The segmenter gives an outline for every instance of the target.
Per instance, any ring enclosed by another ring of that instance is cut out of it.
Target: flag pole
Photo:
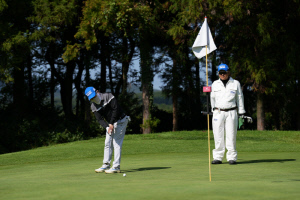
[[[209,94],[207,94],[211,92],[211,88],[208,84],[208,68],[207,61],[208,63],[207,55],[218,48],[216,46],[214,43],[209,27],[207,23],[207,19],[205,16],[204,22],[198,34],[192,47],[193,52],[198,59],[200,59],[205,56],[206,56],[206,85],[208,86],[203,86],[203,92],[208,93],[206,94],[207,98],[207,111],[201,111],[204,115],[207,114],[208,132],[208,144],[209,164],[209,179],[211,182],[211,158],[210,153],[211,155],[210,148],[210,131],[209,124],[210,124],[209,120],[209,116],[212,112],[209,112],[209,99],[210,95]]]
[[[207,114],[208,130],[208,146],[209,162],[209,179],[211,182],[211,165],[210,150],[210,133],[209,129],[210,131],[209,124],[209,110],[208,106],[209,100],[209,93],[205,94],[207,95]],[[208,87],[208,73],[207,58],[207,44],[206,47],[206,81]]]

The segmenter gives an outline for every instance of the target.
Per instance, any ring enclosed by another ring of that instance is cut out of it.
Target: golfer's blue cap
[[[229,70],[229,67],[225,64],[220,64],[218,67],[218,72],[222,70],[227,71]]]
[[[93,98],[94,96],[95,98],[96,93],[96,89],[93,87],[87,87],[85,91],[85,95],[87,96],[89,100]]]

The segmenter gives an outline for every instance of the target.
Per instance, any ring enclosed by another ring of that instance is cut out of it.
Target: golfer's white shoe
[[[120,168],[111,168],[107,170],[105,170],[105,173],[111,174],[112,173],[120,173],[120,171],[121,173]]]
[[[103,166],[97,169],[95,169],[96,174],[97,173],[101,173],[110,168],[108,165],[103,165]]]

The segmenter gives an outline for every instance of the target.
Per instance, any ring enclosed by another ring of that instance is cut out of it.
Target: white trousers
[[[213,159],[222,161],[224,156],[225,150],[225,146],[227,150],[227,152],[226,157],[227,161],[232,160],[237,161],[236,140],[237,131],[238,117],[237,112],[236,110],[226,111],[228,112],[215,110],[213,113],[213,123],[212,121],[214,138],[215,145],[215,149],[213,149]],[[224,140],[224,136],[226,137],[226,141]]]
[[[114,124],[114,128],[110,136],[106,131],[106,136],[104,150],[104,155],[103,164],[109,166],[111,162],[112,158],[113,150],[114,152],[114,157],[113,168],[120,168],[122,146],[127,126],[128,122],[130,118],[131,117],[127,116],[120,120],[115,123]]]

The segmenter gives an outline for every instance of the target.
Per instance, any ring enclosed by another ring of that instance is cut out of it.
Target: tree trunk
[[[123,42],[122,49],[122,94],[125,94],[127,91],[127,73],[129,68],[128,57],[127,53],[128,51],[128,44],[127,39],[128,38],[124,37],[123,38],[122,44]]]
[[[114,86],[112,74],[112,69],[111,60],[109,56],[108,58],[108,65],[109,75],[109,79],[110,89],[112,94],[115,94]]]
[[[299,103],[296,103],[296,111],[295,109],[296,115],[296,130],[300,130],[300,107]],[[295,100],[297,100],[294,102],[299,102],[300,100],[300,89],[299,76],[297,80],[296,80],[297,82],[295,90],[296,91],[295,94],[295,98],[296,96]],[[297,74],[300,74],[299,71],[299,67],[297,71],[296,70]]]
[[[173,102],[173,126],[172,130],[173,132],[178,130],[178,113],[177,115],[178,105],[177,107],[178,103],[177,101],[178,101],[176,93],[175,95],[174,93],[172,98]]]
[[[85,60],[85,66],[86,72],[85,81],[86,87],[89,87],[90,85],[90,58],[88,55],[87,58]],[[90,103],[88,99],[87,100],[87,96],[85,99],[86,99],[84,106],[85,104],[85,121],[87,125],[90,124],[91,118],[91,114]]]
[[[150,120],[151,120],[150,115],[150,102],[149,87],[148,83],[144,83],[142,87],[142,91],[143,107],[143,134],[146,134],[151,133]]]
[[[110,55],[107,55],[107,49],[109,38],[105,36],[104,37],[104,33],[101,33],[100,48],[100,55],[101,71],[100,88],[100,92],[104,93],[105,91],[106,93],[106,73],[107,61],[107,57]]]
[[[192,69],[194,65],[190,62],[189,57],[188,58],[190,51],[189,53],[189,49],[186,44],[185,46],[184,44],[184,51],[183,53],[185,54],[184,59],[184,67],[186,72],[185,74],[187,82],[186,85],[187,102],[187,107],[189,115],[189,117],[192,123],[192,127],[191,125],[190,128],[196,127],[196,123],[193,123],[193,121],[197,121],[197,120],[199,116],[199,112],[197,112],[198,105],[197,107],[196,104],[196,100],[197,96],[195,87],[194,78],[193,74]]]
[[[14,82],[13,85],[13,102],[15,110],[16,116],[24,114],[25,108],[27,108],[26,101],[24,101],[25,99],[25,92],[24,83],[25,79],[24,74],[24,65],[25,64],[21,63],[18,65],[19,66],[14,68],[13,73]]]
[[[195,69],[196,85],[196,102],[198,110],[199,111],[201,111],[201,100],[200,95],[201,91],[200,80],[200,67],[198,58],[195,57],[195,65],[196,71]]]
[[[134,40],[130,37],[129,37],[127,41],[127,38],[123,38],[123,42],[122,63],[122,82],[123,80],[122,89],[122,94],[125,94],[127,91],[128,74],[129,68],[132,58],[134,54],[135,44]],[[129,48],[128,45],[128,40],[129,42]]]
[[[214,51],[211,53],[212,59],[211,64],[212,68],[211,81],[212,82],[218,79],[218,77],[216,73],[217,70],[216,69],[217,62],[216,57],[216,51]],[[216,38],[214,37],[216,36],[215,32],[216,28],[214,27],[216,27],[215,23],[212,22],[211,25],[211,31],[213,38],[214,42]]]
[[[76,116],[81,118],[82,120],[85,108],[84,103],[85,105],[84,96],[84,92],[82,86],[81,88],[82,76],[84,69],[83,59],[84,55],[81,55],[80,58],[77,63],[78,67],[78,72],[76,77],[74,81],[75,87],[77,91],[76,106]]]
[[[32,71],[32,61],[31,56],[32,55],[28,54],[26,66],[27,68],[28,81],[29,93],[28,100],[29,110],[32,110],[34,105],[34,99],[33,88]]]
[[[55,57],[53,55],[55,51],[55,46],[52,41],[51,43],[50,43],[45,55],[45,58],[50,66],[51,77],[50,82],[50,89],[51,103],[51,107],[54,108],[54,103],[55,91],[56,81],[55,76],[57,76],[57,79],[60,80],[62,80],[61,79],[60,75],[56,72],[55,67]]]
[[[151,133],[150,121],[151,119],[151,108],[152,106],[150,100],[151,96],[149,95],[153,95],[153,85],[151,84],[153,80],[153,73],[151,68],[152,62],[152,50],[153,52],[152,46],[150,43],[150,41],[147,36],[147,34],[145,31],[141,34],[140,45],[140,64],[142,88],[143,113],[143,134],[146,134]]]
[[[216,73],[217,72],[216,65],[217,65],[216,62],[217,62],[216,59],[216,52],[214,52],[216,51],[212,52],[212,61],[211,63],[212,67],[211,82],[212,82],[218,79],[218,77]]]
[[[116,85],[115,92],[114,96],[118,98],[118,97],[120,93],[121,88],[123,83],[123,79],[121,78],[120,78],[117,83]]]
[[[74,61],[69,61],[71,62],[66,63],[66,68],[67,68],[66,72],[65,77],[61,83],[61,99],[63,107],[64,112],[67,119],[72,120],[74,115],[73,112],[72,102],[73,76],[75,65]]]
[[[296,115],[297,119],[297,128],[296,126],[297,130],[300,130],[300,112],[298,108],[297,117]]]
[[[172,89],[172,93],[173,115],[173,126],[172,131],[177,131],[178,129],[178,97],[177,93],[178,83],[177,63],[177,61],[174,57],[173,59],[173,63],[172,74],[173,80]]]
[[[49,72],[51,72],[50,87],[50,94],[51,104],[51,108],[54,109],[54,102],[55,86],[55,79],[54,74],[52,70],[54,67],[55,66],[51,67],[51,71]]]
[[[257,130],[263,131],[264,129],[265,131],[265,118],[264,113],[263,98],[263,94],[259,93],[257,93]]]

